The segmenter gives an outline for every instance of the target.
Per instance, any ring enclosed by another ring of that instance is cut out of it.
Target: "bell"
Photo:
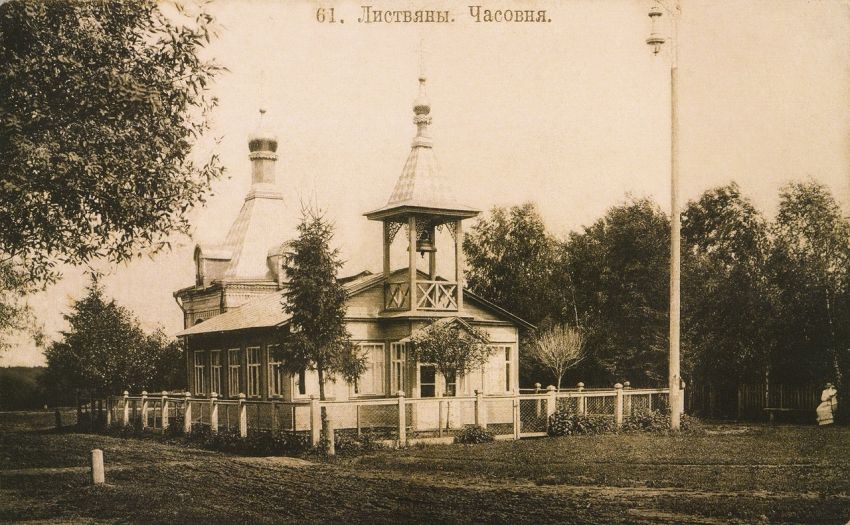
[[[426,252],[437,252],[436,248],[430,238],[427,237],[422,239],[418,239],[416,243],[416,248],[417,252],[425,253]]]

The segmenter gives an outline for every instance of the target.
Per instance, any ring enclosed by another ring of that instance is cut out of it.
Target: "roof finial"
[[[424,146],[428,147],[431,145],[428,133],[428,126],[431,122],[431,118],[430,114],[431,108],[426,92],[426,79],[424,61],[425,52],[424,47],[424,37],[421,37],[419,48],[419,93],[413,104],[414,116],[414,122],[417,127],[417,134],[414,140],[414,146]]]

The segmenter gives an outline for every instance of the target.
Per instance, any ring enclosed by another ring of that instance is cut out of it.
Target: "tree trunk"
[[[319,386],[320,400],[325,402],[325,396],[324,373],[323,366],[319,365],[317,367]]]

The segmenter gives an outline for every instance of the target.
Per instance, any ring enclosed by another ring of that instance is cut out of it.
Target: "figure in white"
[[[818,425],[825,425],[832,424],[835,411],[837,410],[837,390],[831,383],[827,383],[826,386],[821,395],[821,402],[816,409]]]

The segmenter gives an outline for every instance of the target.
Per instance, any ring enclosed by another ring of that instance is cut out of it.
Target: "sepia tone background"
[[[220,100],[211,136],[199,149],[199,156],[219,151],[229,177],[216,183],[206,206],[193,211],[194,238],[176,238],[173,252],[115,267],[104,266],[106,293],[135,312],[147,328],[162,324],[170,334],[182,328],[182,316],[170,293],[193,282],[192,248],[196,242],[218,242],[236,215],[251,181],[246,137],[257,124],[258,107],[266,107],[268,125],[279,133],[277,179],[286,194],[289,216],[279,219],[295,225],[302,201],[322,206],[337,226],[337,243],[348,262],[344,273],[380,268],[380,224],[366,221],[361,214],[384,204],[401,169],[414,133],[411,104],[416,95],[422,42],[436,153],[446,176],[457,184],[462,202],[482,209],[536,200],[550,230],[563,234],[589,223],[628,194],[651,197],[669,210],[669,55],[653,56],[644,41],[649,32],[649,0],[536,2],[500,2],[498,8],[546,9],[551,23],[474,23],[466,2],[391,2],[371,4],[377,9],[450,9],[454,24],[357,24],[361,2],[264,2],[243,0],[213,3],[211,10],[219,22],[219,37],[207,50],[227,70],[212,89]],[[710,187],[735,180],[760,208],[772,216],[780,187],[788,181],[810,177],[828,184],[850,214],[850,3],[843,0],[700,1],[683,0],[679,47],[682,198],[691,199]],[[63,328],[62,313],[87,284],[81,269],[68,269],[64,280],[30,300],[50,337]],[[0,365],[42,365],[41,351],[23,339],[18,346],[0,357]],[[333,7],[340,24],[317,23],[316,8]]]

